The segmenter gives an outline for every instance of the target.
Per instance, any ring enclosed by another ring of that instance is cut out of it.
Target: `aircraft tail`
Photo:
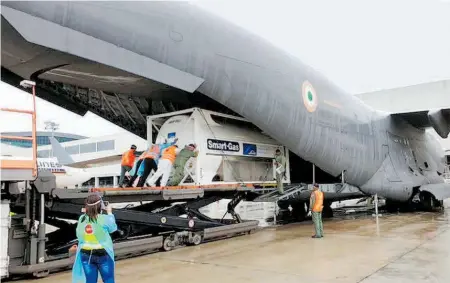
[[[65,150],[57,140],[53,137],[49,137],[49,139],[51,143],[53,152],[53,156],[55,156],[60,164],[66,166],[75,163],[75,162]]]

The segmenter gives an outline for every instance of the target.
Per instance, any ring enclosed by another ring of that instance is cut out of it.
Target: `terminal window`
[[[32,142],[27,140],[19,140],[5,139],[1,139],[1,142],[15,146],[22,147],[31,148],[32,146]],[[36,141],[38,146],[46,145],[50,145],[51,144],[48,136],[37,136]],[[78,139],[72,138],[71,138],[55,136],[56,140],[61,143],[76,140]],[[30,136],[27,137],[31,137],[31,134]]]
[[[87,144],[81,144],[80,147],[80,154],[94,152],[96,152],[96,143],[89,143]]]
[[[99,142],[97,144],[97,151],[103,151],[110,150],[114,150],[115,145],[115,141],[113,140],[107,140],[109,141],[105,141]]]
[[[7,144],[14,145],[12,146],[24,147],[31,148],[32,147],[32,143],[31,141],[19,140],[5,139],[1,139],[1,142]]]
[[[68,146],[64,148],[67,153],[70,154],[79,154],[80,152],[80,147],[79,145],[75,145],[73,146]]]

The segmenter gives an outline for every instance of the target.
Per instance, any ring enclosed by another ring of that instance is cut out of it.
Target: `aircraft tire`
[[[386,211],[389,213],[394,213],[399,212],[399,203],[396,202],[391,200],[386,199],[385,206]]]
[[[307,213],[306,209],[305,208],[305,203],[303,202],[299,202],[301,203],[292,204],[293,209],[292,214],[293,215],[295,220],[300,222],[305,220]]]
[[[331,207],[331,203],[325,202],[324,205],[322,213],[322,217],[325,218],[332,218],[333,216],[333,211]]]
[[[420,199],[420,209],[424,211],[430,212],[439,210],[442,206],[443,208],[443,201],[439,201],[431,194],[427,192],[421,192],[419,197]]]

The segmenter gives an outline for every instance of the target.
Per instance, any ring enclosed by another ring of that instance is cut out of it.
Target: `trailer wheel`
[[[192,237],[192,242],[194,245],[198,245],[202,242],[202,238],[200,234],[194,234],[193,239]]]
[[[48,270],[44,270],[42,271],[38,271],[33,273],[32,275],[36,278],[42,278],[47,277],[50,273],[50,271]]]
[[[170,251],[172,248],[172,240],[171,242],[170,238],[165,238],[163,241],[163,250],[166,251]]]

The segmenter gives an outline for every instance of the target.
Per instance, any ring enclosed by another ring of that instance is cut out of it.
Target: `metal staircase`
[[[309,199],[312,189],[312,185],[308,184],[301,183],[299,184],[294,184],[286,186],[284,192],[282,195],[276,190],[267,193],[257,197],[257,198],[252,201],[259,202],[267,202],[290,201],[302,200],[304,201]],[[348,184],[336,183],[334,184],[320,184],[321,191],[325,193],[329,197],[336,201],[343,199],[355,198],[359,197],[363,197],[365,195],[356,187]]]
[[[284,192],[284,194],[280,194],[277,190],[272,191],[262,195],[253,200],[255,202],[276,202],[282,200],[291,200],[298,199],[301,195],[305,194],[309,197],[310,191],[308,191],[308,185],[306,184],[291,184],[293,185],[286,186]]]

